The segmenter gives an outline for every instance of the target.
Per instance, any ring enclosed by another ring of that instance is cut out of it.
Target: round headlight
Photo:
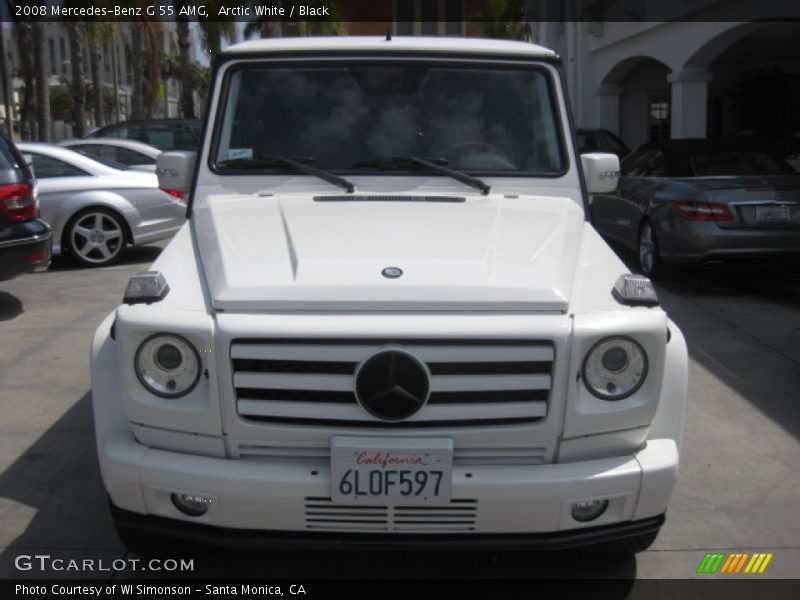
[[[176,398],[189,393],[196,385],[200,376],[200,358],[196,350],[185,338],[172,334],[156,334],[147,338],[138,348],[135,359],[135,371],[139,380],[146,389],[159,396],[167,398]]]
[[[583,366],[583,379],[588,390],[594,395],[605,400],[618,400],[629,396],[639,389],[646,377],[648,365],[646,355],[642,347],[632,339],[623,337],[614,337],[602,340],[593,346],[587,354]]]

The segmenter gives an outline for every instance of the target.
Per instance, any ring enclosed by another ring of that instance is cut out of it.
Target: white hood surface
[[[195,207],[194,226],[214,308],[228,310],[468,310],[567,311],[583,228],[583,212],[568,198],[533,196],[508,197],[467,195],[463,202],[448,202],[368,199],[358,200],[358,194],[341,201],[319,201],[308,195],[267,196],[223,195],[209,197]],[[393,280],[381,275],[386,266],[402,269],[403,275]]]

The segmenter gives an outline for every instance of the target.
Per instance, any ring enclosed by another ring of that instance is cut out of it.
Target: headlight
[[[172,334],[156,334],[147,338],[138,348],[135,359],[135,372],[143,386],[156,395],[167,398],[176,398],[189,393],[196,385],[200,376],[200,359],[196,350],[185,338]]]
[[[597,397],[606,400],[618,400],[629,396],[639,389],[646,377],[648,365],[647,357],[642,347],[632,339],[623,337],[613,337],[602,340],[593,346],[587,354],[583,366],[583,379],[588,390]]]

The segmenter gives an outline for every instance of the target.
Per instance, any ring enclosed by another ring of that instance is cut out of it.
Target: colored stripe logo
[[[695,573],[708,574],[715,574],[719,573],[724,574],[759,574],[764,573],[773,556],[773,553],[757,553],[737,552],[731,553],[716,552],[712,553],[706,553]]]

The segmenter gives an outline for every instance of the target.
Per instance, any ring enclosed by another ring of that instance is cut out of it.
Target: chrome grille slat
[[[385,344],[336,344],[324,345],[321,340],[321,344],[283,344],[267,345],[248,343],[234,343],[231,349],[231,359],[283,360],[307,360],[339,362],[361,362],[380,349],[395,347],[401,347],[406,351],[413,354],[425,362],[467,362],[471,361],[494,362],[517,361],[540,362],[551,362],[554,358],[553,348],[546,346],[522,346],[516,345],[483,347],[471,345],[460,346],[456,343],[445,347],[389,342]]]
[[[343,427],[389,425],[361,408],[355,394],[355,374],[362,361],[391,347],[412,354],[425,364],[430,374],[430,396],[426,405],[417,413],[397,424],[404,427],[426,427],[441,422],[445,427],[538,420],[546,416],[555,355],[553,343],[539,340],[448,339],[289,339],[241,339],[232,341],[230,352],[238,414],[256,421],[326,426],[340,423]]]
[[[323,413],[328,420],[375,422],[375,418],[367,413],[358,405],[354,404],[266,401],[241,399],[236,403],[240,414],[258,417],[286,417],[315,419]],[[456,418],[464,421],[486,419],[486,411],[484,405],[474,404],[452,405],[433,405],[429,404],[413,415],[402,421],[406,423],[440,421],[448,421]],[[515,402],[513,403],[491,403],[492,419],[501,419],[531,417],[541,418],[545,416],[547,407],[545,402],[537,402],[527,403]],[[455,409],[458,415],[453,415]]]

